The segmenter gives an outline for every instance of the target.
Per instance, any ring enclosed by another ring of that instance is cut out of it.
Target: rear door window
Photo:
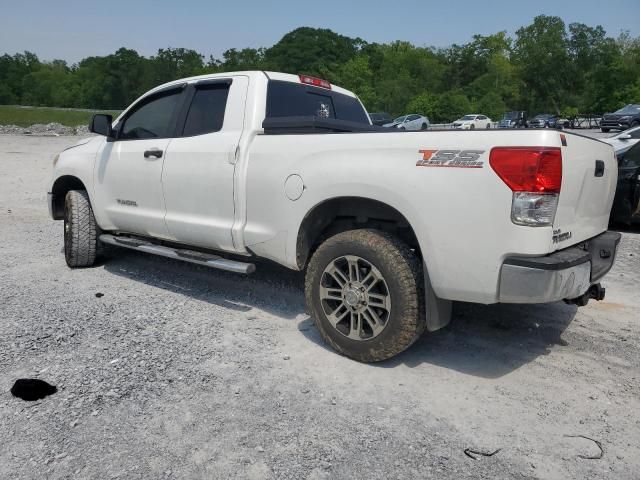
[[[309,116],[350,121],[369,124],[367,114],[357,98],[342,94],[329,90],[292,82],[271,80],[268,85],[267,102],[267,117]]]
[[[229,90],[229,83],[214,83],[206,85],[197,86],[187,114],[182,136],[193,136],[216,132],[222,129]]]

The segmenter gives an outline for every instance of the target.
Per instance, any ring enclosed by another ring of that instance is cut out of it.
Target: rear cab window
[[[298,116],[309,116],[370,124],[367,114],[357,98],[322,88],[292,82],[276,80],[270,80],[268,85],[266,118]]]

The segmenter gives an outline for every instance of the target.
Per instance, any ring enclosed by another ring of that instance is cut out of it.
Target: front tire
[[[70,190],[65,197],[64,226],[64,245],[65,257],[67,265],[72,268],[87,267],[94,265],[96,259],[98,246],[98,229],[87,192],[82,190]]]
[[[611,130],[608,128],[601,128],[601,132],[606,133],[607,133]]]
[[[323,340],[339,353],[362,362],[375,362],[388,359],[402,352],[414,343],[424,331],[426,324],[424,309],[424,285],[421,262],[415,253],[399,239],[385,232],[369,229],[342,232],[326,240],[313,255],[306,271],[305,292],[307,306]]]

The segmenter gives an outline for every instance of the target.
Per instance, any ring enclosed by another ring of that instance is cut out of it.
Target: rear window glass
[[[367,114],[357,98],[324,89],[291,82],[273,80],[269,82],[267,98],[267,117],[312,116],[323,118],[329,118],[369,124]]]

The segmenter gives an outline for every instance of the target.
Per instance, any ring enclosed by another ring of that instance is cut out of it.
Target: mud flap
[[[425,288],[425,299],[426,323],[427,331],[435,331],[445,327],[450,323],[452,312],[452,301],[438,298],[435,294],[430,281],[426,265],[423,261],[423,265]]]

